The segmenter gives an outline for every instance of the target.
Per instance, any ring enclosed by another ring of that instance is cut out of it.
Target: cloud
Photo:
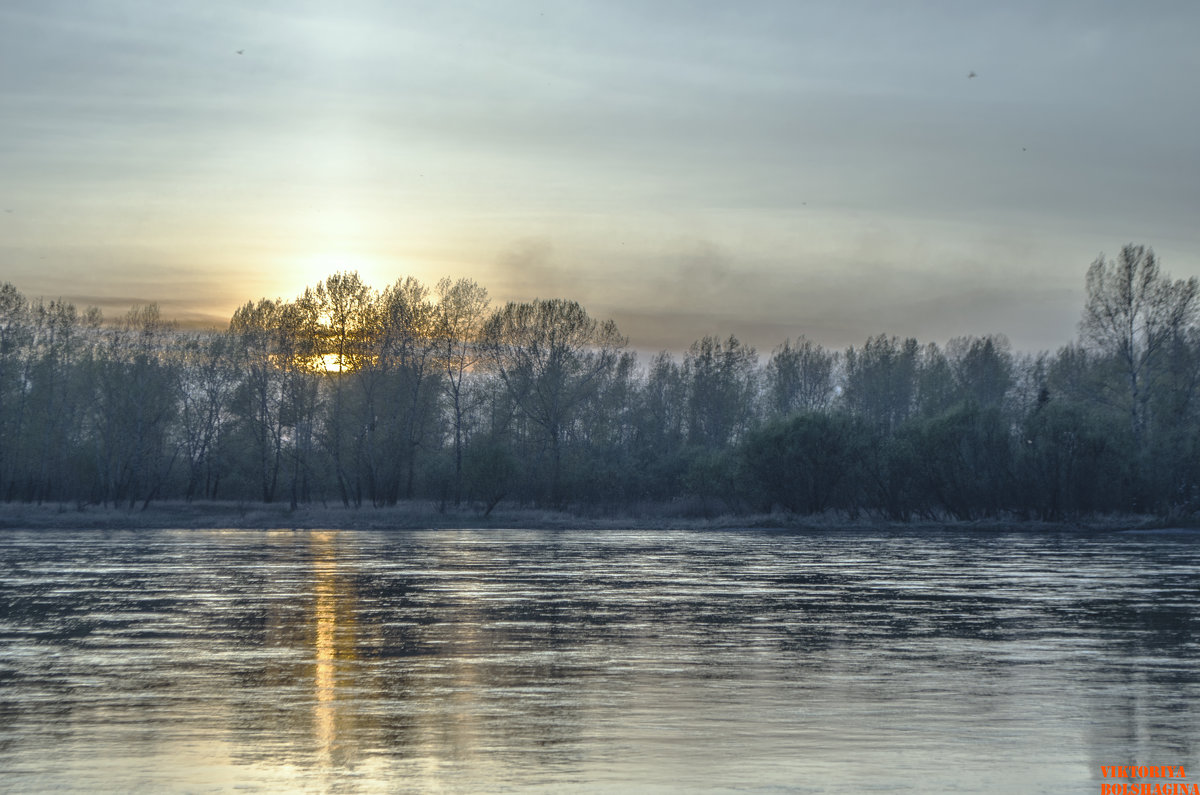
[[[1007,335],[1016,349],[1031,351],[1056,348],[1074,339],[1080,297],[1070,290],[1026,293],[1016,289],[977,289],[942,294],[935,298],[903,298],[886,305],[877,301],[849,302],[825,312],[796,307],[793,311],[778,307],[752,315],[732,312],[728,315],[676,308],[661,310],[615,309],[611,315],[635,348],[645,351],[668,350],[679,352],[704,335],[734,336],[766,353],[785,340],[803,336],[836,350],[863,343],[869,336],[882,333],[942,344],[955,336],[1000,333]]]
[[[569,273],[554,263],[554,244],[546,237],[528,237],[513,242],[498,258],[492,278],[498,296],[515,296],[514,300],[529,300],[533,298],[569,298]]]
[[[870,335],[885,333],[939,342],[964,334],[1006,333],[1018,349],[1054,348],[1071,340],[1082,301],[1082,276],[1091,255],[1073,257],[1075,265],[1064,271],[1059,247],[1071,248],[1061,240],[999,235],[944,226],[927,229],[920,236],[882,221],[842,230],[835,236],[782,245],[778,236],[763,228],[748,241],[680,237],[658,246],[631,234],[619,245],[590,238],[524,241],[507,255],[504,283],[518,292],[504,297],[520,301],[547,294],[544,284],[561,288],[558,294],[581,301],[594,316],[614,318],[636,348],[682,350],[700,336],[733,334],[764,351],[801,334],[833,348],[860,343]]]

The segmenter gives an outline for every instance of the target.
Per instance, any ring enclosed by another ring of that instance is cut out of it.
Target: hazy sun
[[[313,363],[314,369],[328,373],[335,373],[343,371],[343,367],[339,365],[338,359],[338,355],[334,353],[327,353],[314,357]]]
[[[386,286],[389,281],[384,267],[377,259],[360,254],[341,252],[328,252],[309,255],[301,260],[300,265],[295,269],[295,274],[303,277],[305,281],[302,287],[312,287],[332,274],[340,272],[357,272],[364,283],[378,290]]]

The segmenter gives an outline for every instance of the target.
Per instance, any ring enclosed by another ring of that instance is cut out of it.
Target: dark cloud
[[[649,256],[641,250],[625,257],[607,250],[571,270],[571,284],[562,284],[563,269],[549,252],[558,250],[546,241],[521,243],[507,259],[509,271],[527,276],[524,293],[508,296],[518,300],[547,295],[541,285],[555,284],[563,289],[558,293],[581,301],[593,315],[614,318],[636,348],[682,350],[700,336],[733,334],[765,351],[800,334],[835,348],[860,343],[869,335],[887,333],[940,342],[964,334],[1005,333],[1020,349],[1054,348],[1071,340],[1082,301],[1082,277],[1088,258],[1079,258],[1069,280],[1030,281],[1028,245],[1001,240],[984,246],[978,259],[963,259],[933,244],[910,246],[909,260],[872,260],[877,245],[884,252],[899,245],[885,230],[867,232],[863,245],[844,258],[826,258],[815,252],[794,258],[786,252],[767,257],[759,247],[739,256],[722,244],[702,239],[682,240]],[[1004,263],[1004,267],[990,266],[990,259]]]
[[[525,300],[532,298],[548,298],[569,297],[570,272],[555,263],[553,243],[547,238],[531,237],[516,241],[499,257],[491,280],[499,295],[510,295]]]
[[[885,295],[867,295],[823,309],[796,305],[792,310],[775,301],[764,300],[761,312],[725,311],[718,305],[709,310],[672,307],[657,309],[612,308],[611,315],[636,349],[683,351],[695,340],[707,334],[726,336],[730,334],[766,353],[786,339],[804,336],[834,349],[861,344],[867,337],[881,333],[943,344],[954,336],[1004,333],[1018,350],[1053,349],[1074,339],[1082,295],[1068,289],[1040,293],[1011,288],[984,288],[942,293],[936,298],[892,297]],[[752,297],[767,300],[769,288]]]

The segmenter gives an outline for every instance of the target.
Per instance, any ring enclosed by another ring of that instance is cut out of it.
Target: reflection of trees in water
[[[1179,552],[1191,553],[1186,545],[1145,546],[1128,562],[1144,584],[1133,599],[1129,595],[1103,596],[1077,606],[1080,623],[1094,628],[1104,644],[1088,682],[1088,706],[1093,714],[1088,735],[1095,768],[1113,758],[1140,762],[1152,758],[1163,764],[1193,762],[1200,748],[1194,739],[1200,737],[1200,649],[1195,638],[1200,637],[1200,579],[1194,566],[1188,565]]]
[[[425,773],[434,773],[442,762],[476,760],[482,754],[527,754],[535,744],[544,747],[574,735],[571,704],[551,697],[546,683],[561,681],[564,675],[554,650],[560,647],[551,637],[569,633],[555,618],[554,596],[530,588],[528,582],[496,560],[509,558],[504,548],[455,543],[424,545],[410,565],[378,574],[361,572],[358,579],[364,610],[360,618],[377,626],[371,645],[360,650],[371,660],[389,707],[382,740],[423,761]]]
[[[936,538],[880,548],[851,568],[832,563],[858,553],[850,540],[834,542],[826,559],[799,561],[793,572],[777,575],[741,608],[731,599],[719,620],[710,621],[744,634],[755,619],[776,625],[775,646],[794,661],[798,676],[844,690],[844,699],[878,703],[907,698],[920,702],[919,688],[962,681],[975,714],[1010,713],[1028,706],[1031,720],[1048,703],[1090,715],[1086,742],[1097,766],[1155,759],[1164,763],[1191,760],[1200,734],[1200,660],[1195,639],[1200,635],[1200,580],[1196,576],[1194,548],[1180,544],[1101,544],[1092,552],[1086,540],[959,538],[940,533]]]

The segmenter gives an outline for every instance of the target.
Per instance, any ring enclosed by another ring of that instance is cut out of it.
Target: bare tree
[[[454,485],[454,501],[456,506],[461,503],[462,479],[462,459],[465,406],[465,379],[483,356],[481,335],[490,304],[486,289],[472,280],[462,279],[452,282],[446,277],[437,283],[438,302],[436,310],[436,336],[439,358],[445,373],[444,389],[451,408],[454,431],[455,476]]]
[[[324,443],[331,454],[341,498],[345,506],[349,506],[353,497],[356,503],[361,502],[361,493],[354,486],[347,446],[352,440],[353,431],[347,416],[346,374],[360,366],[364,339],[369,332],[369,321],[376,298],[370,287],[364,283],[356,272],[339,272],[329,276],[314,289],[308,289],[301,300],[314,306],[320,321],[318,328],[320,356],[332,358],[332,367],[327,368],[332,379],[331,402]]]
[[[102,475],[101,501],[126,502],[131,507],[140,500],[145,506],[158,495],[168,476],[179,451],[170,449],[169,439],[178,407],[178,365],[168,354],[175,337],[173,324],[162,320],[156,304],[131,308],[121,326],[109,329],[95,368],[96,399],[93,404],[98,470]]]
[[[198,493],[203,497],[214,497],[219,486],[220,469],[217,451],[219,438],[228,422],[228,408],[236,381],[236,374],[231,353],[234,338],[228,333],[213,332],[182,339],[176,355],[180,365],[180,376],[176,383],[179,407],[178,430],[181,445],[189,467],[185,498],[190,501]]]
[[[824,411],[831,403],[834,393],[834,379],[838,358],[838,353],[825,349],[802,336],[794,342],[787,340],[774,350],[766,368],[767,387],[771,412],[781,417],[797,412]]]
[[[753,421],[758,388],[757,354],[754,348],[743,344],[733,335],[723,341],[710,334],[693,343],[684,358],[683,371],[688,384],[688,436],[691,443],[712,449],[721,449],[738,440],[750,428]]]
[[[388,419],[399,434],[403,472],[403,497],[413,498],[417,454],[428,442],[436,412],[439,373],[435,365],[437,322],[435,306],[430,299],[428,288],[414,277],[398,280],[384,291],[380,299],[380,312],[385,343],[384,357],[390,369],[392,386],[394,390],[393,413]],[[399,496],[401,485],[398,476],[387,499],[392,502]]]
[[[12,498],[15,485],[17,468],[22,462],[20,443],[24,427],[28,396],[29,375],[34,363],[32,342],[34,333],[29,304],[23,295],[10,283],[4,283],[0,288],[0,494],[5,499]]]
[[[1093,262],[1086,273],[1087,297],[1080,325],[1081,337],[1090,347],[1113,358],[1121,369],[1126,388],[1130,426],[1136,449],[1140,450],[1145,437],[1146,409],[1150,396],[1150,376],[1170,344],[1183,336],[1196,319],[1198,309],[1197,298],[1200,286],[1196,278],[1174,281],[1160,271],[1158,262],[1152,250],[1144,246],[1129,244],[1124,247],[1116,260],[1108,260],[1102,255]]]
[[[980,406],[1002,406],[1013,383],[1013,358],[1009,341],[1004,335],[990,335],[983,337],[958,337],[951,339],[947,346],[947,352],[957,392]]]
[[[872,427],[886,436],[892,434],[913,413],[918,395],[918,379],[921,360],[921,347],[915,338],[900,339],[880,334],[871,338],[859,349],[849,348],[845,355],[846,374],[842,400],[851,413],[862,418]]]
[[[590,317],[578,302],[559,299],[539,300],[528,303],[509,303],[490,318],[484,331],[491,361],[522,413],[546,433],[551,453],[550,498],[554,504],[562,503],[561,462],[563,433],[578,407],[598,386],[604,375],[617,363],[620,351],[627,343],[612,320],[600,322]]]
[[[78,454],[86,409],[92,399],[93,379],[80,377],[80,364],[91,349],[91,332],[99,323],[98,310],[88,312],[82,319],[73,305],[60,300],[27,302],[15,290],[0,289],[0,483],[5,484],[5,499],[21,493],[24,498],[40,501],[60,498],[79,483],[74,478],[82,473]],[[21,468],[19,488],[16,473]]]
[[[234,312],[229,329],[236,346],[235,357],[241,376],[234,396],[233,407],[238,420],[252,441],[257,472],[263,501],[272,502],[275,496],[281,462],[283,435],[282,410],[284,399],[283,371],[277,366],[278,348],[278,326],[283,304],[280,300],[261,299],[257,302],[248,302]]]
[[[292,508],[309,499],[308,476],[315,443],[316,429],[320,405],[320,379],[324,369],[319,347],[320,339],[317,307],[305,295],[296,300],[282,305],[277,320],[276,351],[275,363],[282,376],[281,411],[280,423],[284,442],[283,451],[289,464],[288,489]]]

